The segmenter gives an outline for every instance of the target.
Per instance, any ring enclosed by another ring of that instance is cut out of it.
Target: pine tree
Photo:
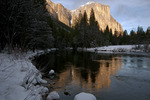
[[[87,36],[88,32],[87,34],[88,30],[87,32],[88,27],[88,23],[87,14],[85,10],[84,13],[81,19],[80,27],[80,31],[81,37],[80,35],[81,39],[81,46],[84,47],[88,47],[88,40]]]
[[[0,7],[2,8],[0,13],[4,17],[0,20],[3,27],[2,26],[0,32],[3,34],[0,38],[2,37],[4,38],[1,44],[3,44],[0,48],[4,48],[4,45],[7,43],[10,48],[11,49],[13,49],[15,47],[17,47],[23,49],[27,48],[26,49],[38,47],[44,47],[44,48],[50,45],[52,45],[48,42],[53,42],[49,40],[52,39],[51,28],[49,27],[47,22],[48,12],[46,12],[45,5],[45,1],[43,0],[24,0],[26,1],[18,0],[2,0],[0,3],[1,6]],[[49,41],[46,41],[47,40]]]
[[[126,29],[123,33],[122,39],[122,43],[125,44],[127,44],[128,40],[128,36],[127,31]]]
[[[112,37],[112,45],[116,45],[120,43],[118,43],[118,38],[117,34],[118,34],[116,30],[115,31],[115,32],[113,36]]]
[[[104,39],[104,45],[109,45],[110,43],[110,31],[108,25],[107,25],[103,35]]]
[[[96,23],[97,25],[95,18],[94,10],[92,8],[91,10],[89,23],[90,26],[97,26]]]
[[[137,40],[138,44],[143,44],[147,41],[145,41],[146,36],[144,35],[146,35],[143,29],[143,28],[138,26],[137,33]]]
[[[136,34],[134,30],[131,30],[130,33],[130,43],[132,44],[136,44],[137,39],[135,38],[137,38]]]
[[[112,29],[110,29],[109,34],[109,40],[110,46],[112,43],[112,37],[113,39]]]
[[[88,38],[90,46],[91,47],[99,46],[97,45],[100,44],[101,40],[100,42],[101,33],[99,29],[99,27],[98,23],[95,18],[94,10],[92,8],[91,10],[89,22],[89,27]]]
[[[147,42],[149,45],[150,43],[150,27],[148,27],[146,32]]]

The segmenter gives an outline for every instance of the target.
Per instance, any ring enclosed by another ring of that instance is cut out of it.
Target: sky
[[[50,0],[53,1],[55,3],[60,3],[64,5],[64,7],[69,8],[67,9],[73,10],[90,1],[94,1],[102,4],[109,5],[110,7],[111,15],[122,25],[123,29],[128,31],[129,34],[131,30],[132,30],[136,31],[138,26],[143,27],[143,28],[146,32],[147,29],[150,25],[150,0]]]

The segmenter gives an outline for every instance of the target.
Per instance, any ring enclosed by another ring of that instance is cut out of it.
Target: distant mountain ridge
[[[91,9],[93,9],[95,14],[95,18],[97,21],[100,27],[100,29],[105,30],[107,25],[108,25],[109,28],[112,29],[113,34],[115,32],[113,31],[122,32],[123,32],[123,29],[120,23],[119,23],[114,19],[110,13],[110,6],[101,4],[96,2],[89,2],[84,5],[82,5],[78,8],[74,10],[71,10],[71,11],[66,8],[61,4],[56,4],[49,0],[45,0],[47,1],[47,3],[46,7],[50,14],[52,16],[65,24],[69,26],[74,26],[75,24],[75,20],[79,18],[78,17],[80,13],[83,14],[85,10],[86,11],[88,19],[89,19],[90,15]]]

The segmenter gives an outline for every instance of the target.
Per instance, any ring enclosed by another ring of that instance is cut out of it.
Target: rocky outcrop
[[[47,4],[46,3],[46,8],[49,12],[52,17],[56,19],[57,19],[62,22],[68,26],[71,26],[70,19],[71,21],[71,14],[70,10],[69,10],[66,8],[61,4],[56,4],[49,0],[46,0]]]
[[[110,7],[108,5],[104,5],[99,3],[93,2],[88,2],[88,3],[79,7],[78,9],[74,10],[71,11],[72,19],[72,25],[74,25],[76,19],[78,18],[80,12],[82,14],[83,14],[85,10],[87,14],[88,19],[90,17],[91,9],[93,9],[95,14],[95,18],[97,21],[100,27],[100,29],[105,30],[107,25],[108,25],[111,30],[112,28],[113,34],[115,30],[119,32],[123,32],[123,30],[121,24],[119,23],[111,16],[110,11]]]
[[[112,29],[113,34],[115,32],[113,31],[123,32],[123,30],[121,24],[119,23],[111,16],[110,11],[110,7],[108,5],[104,5],[99,3],[93,2],[88,2],[87,4],[83,5],[76,9],[71,11],[66,8],[61,4],[56,4],[50,1],[51,0],[46,0],[47,2],[47,3],[46,7],[50,14],[52,16],[65,24],[69,26],[74,26],[76,21],[78,18],[80,13],[83,14],[85,10],[89,19],[90,15],[91,9],[93,9],[95,14],[95,17],[100,27],[100,29],[105,30],[107,25],[108,25],[110,29]]]

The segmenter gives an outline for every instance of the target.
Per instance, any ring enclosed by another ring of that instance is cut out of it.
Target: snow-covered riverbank
[[[16,51],[11,54],[4,53],[0,53],[0,99],[3,100],[40,100],[42,99],[42,95],[48,92],[48,88],[42,86],[39,84],[46,83],[46,81],[44,80],[42,80],[42,78],[41,74],[31,62],[32,61],[28,59],[38,53],[29,52],[25,53],[20,53]]]
[[[21,51],[14,51],[10,54],[9,54],[5,52],[0,53],[0,99],[3,100],[32,100],[37,99],[35,100],[40,100],[42,99],[42,95],[49,92],[48,88],[42,86],[41,84],[47,83],[48,82],[44,80],[43,81],[42,76],[38,69],[32,64],[30,59],[29,58],[34,56],[37,54],[41,54],[42,52],[39,53],[39,52],[34,53],[30,51],[31,52],[23,53],[19,52]],[[141,50],[137,50],[133,49],[136,46],[132,45],[125,45],[119,46],[107,46],[103,47],[91,48],[85,49],[90,52],[107,53],[121,53],[121,54],[125,53],[129,53],[129,54],[133,53],[149,55],[150,57],[150,53],[145,53]],[[56,50],[55,48],[54,50]],[[48,51],[50,51],[49,49]]]
[[[84,49],[85,51],[92,52],[102,53],[115,54],[128,54],[141,55],[145,55],[150,56],[150,53],[145,52],[144,47],[145,46],[141,45],[141,48],[137,48],[137,45],[113,45],[111,46],[106,46],[100,47],[90,48]],[[150,45],[149,48],[150,50]]]

